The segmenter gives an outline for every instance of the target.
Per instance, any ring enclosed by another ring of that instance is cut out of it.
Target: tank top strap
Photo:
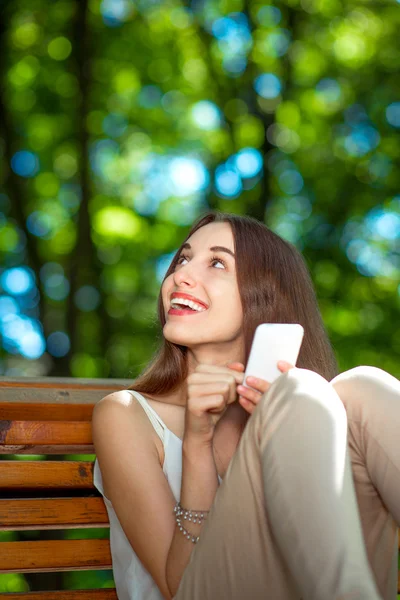
[[[146,413],[153,426],[160,438],[163,443],[164,441],[164,431],[166,428],[165,424],[156,412],[150,405],[144,396],[138,392],[134,390],[129,389],[125,391],[127,391],[137,399]]]

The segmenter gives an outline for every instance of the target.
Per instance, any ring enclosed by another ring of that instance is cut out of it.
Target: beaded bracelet
[[[179,529],[187,539],[192,541],[194,543],[198,543],[199,539],[199,536],[194,536],[187,531],[181,522],[181,517],[182,515],[184,520],[188,520],[192,522],[201,524],[203,520],[205,520],[207,515],[210,511],[194,511],[181,507],[180,502],[177,502],[174,508],[175,517],[178,525]]]

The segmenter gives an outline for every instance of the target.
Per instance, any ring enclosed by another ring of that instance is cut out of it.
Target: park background
[[[400,4],[395,0],[284,0],[273,2],[235,0],[0,0],[0,375],[135,378],[156,350],[160,335],[156,317],[156,301],[163,275],[194,219],[211,208],[255,217],[303,251],[315,285],[321,311],[342,371],[359,364],[375,365],[400,378],[400,37]],[[66,587],[96,587],[112,585],[112,573],[83,572],[61,574]],[[29,589],[29,576],[0,575],[0,592]],[[4,533],[0,539],[34,539],[36,532]],[[93,530],[93,536],[107,535],[107,530]]]

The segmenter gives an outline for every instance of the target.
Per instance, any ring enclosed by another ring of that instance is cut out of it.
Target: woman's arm
[[[194,440],[184,440],[182,451],[182,475],[180,503],[183,508],[205,510],[209,510],[213,502],[218,486],[218,475],[213,453],[213,443],[201,443]],[[174,534],[167,558],[166,571],[166,580],[172,597],[176,594],[184,571],[189,562],[195,544],[186,538],[175,523]],[[189,522],[187,520],[182,523],[185,528],[196,537],[200,535],[203,524]]]

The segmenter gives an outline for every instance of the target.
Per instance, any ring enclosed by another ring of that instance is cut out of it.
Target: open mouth
[[[198,314],[206,311],[207,309],[203,308],[200,310],[191,307],[185,304],[181,304],[174,302],[171,306],[168,312],[168,314]]]
[[[190,306],[183,304],[176,304],[170,308],[175,308],[179,310],[189,310],[195,312],[202,312],[195,309],[190,307]]]

